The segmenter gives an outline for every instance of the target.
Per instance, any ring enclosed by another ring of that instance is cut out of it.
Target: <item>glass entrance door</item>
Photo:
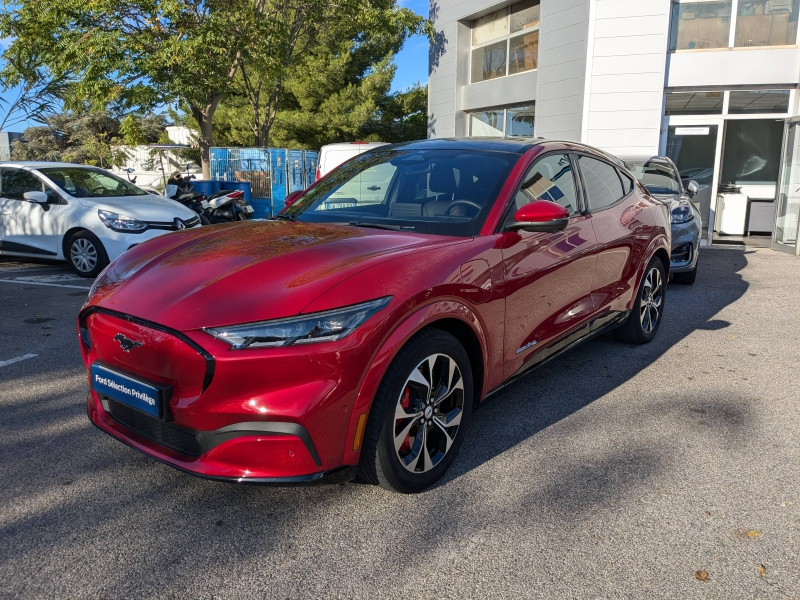
[[[718,125],[688,125],[686,126],[669,126],[668,131],[666,154],[677,166],[685,187],[691,179],[698,183],[700,190],[693,200],[699,206],[704,228],[708,227],[714,183],[715,163],[717,148]]]
[[[800,122],[794,120],[787,124],[787,132],[785,146],[781,168],[781,179],[777,199],[775,228],[773,233],[772,248],[800,255],[800,245],[798,245],[798,234],[800,227]]]

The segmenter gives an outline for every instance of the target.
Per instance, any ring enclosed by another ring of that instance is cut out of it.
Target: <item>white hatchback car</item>
[[[108,264],[132,246],[168,232],[198,226],[199,218],[193,211],[177,202],[145,191],[103,169],[74,164],[46,162],[0,162],[0,254],[9,255],[67,260],[78,275],[93,278]]]

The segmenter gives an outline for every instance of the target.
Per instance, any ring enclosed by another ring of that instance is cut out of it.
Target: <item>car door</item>
[[[595,265],[595,238],[590,215],[584,214],[580,189],[572,156],[566,152],[554,152],[538,158],[528,170],[504,217],[503,224],[512,221],[517,210],[529,202],[540,200],[556,202],[570,210],[569,223],[564,230],[556,233],[500,232],[499,244],[502,249],[506,290],[505,338],[504,342],[505,376],[509,377],[537,363],[553,350],[544,350],[556,340],[580,328],[592,312],[591,286]]]
[[[646,223],[650,217],[647,205],[639,197],[633,179],[618,167],[596,156],[580,154],[577,159],[593,228],[597,241],[597,262],[592,283],[592,299],[595,318],[599,320],[597,326],[605,324],[604,315],[611,319],[625,311],[634,291],[638,266],[652,234]]]
[[[50,204],[42,205],[24,200],[24,193],[30,191],[45,191],[49,189],[34,173],[17,168],[3,168],[0,174],[0,220],[2,224],[2,231],[0,239],[0,251],[47,256],[55,256],[58,252],[59,237],[57,233]]]

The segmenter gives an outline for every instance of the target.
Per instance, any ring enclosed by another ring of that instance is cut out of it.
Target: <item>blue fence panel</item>
[[[316,174],[318,163],[318,153],[311,151],[304,151],[305,173],[305,186],[306,188],[313,184],[316,180]]]
[[[218,182],[238,182],[247,183],[251,191],[248,201],[255,209],[255,217],[260,218],[271,216],[283,208],[283,201],[289,193],[305,189],[315,182],[318,163],[318,152],[301,150],[291,150],[276,148],[212,148],[210,153],[212,179]],[[225,185],[221,187],[233,188],[233,185]]]
[[[212,179],[226,179],[225,174],[228,164],[228,157],[229,153],[227,148],[210,148],[210,167]]]
[[[288,150],[288,192],[291,193],[299,190],[303,190],[307,187],[304,182],[305,176],[304,159],[302,150]]]
[[[288,194],[287,189],[287,169],[286,160],[287,150],[283,149],[270,149],[271,159],[271,187],[272,193],[271,198],[274,211],[278,211],[282,209],[283,205],[283,201]]]

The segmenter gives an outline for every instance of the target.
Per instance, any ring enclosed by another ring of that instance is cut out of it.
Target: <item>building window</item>
[[[533,137],[534,131],[535,106],[531,104],[514,106],[472,113],[469,115],[470,137]]]
[[[732,0],[728,0],[716,2],[702,1],[673,0],[670,39],[670,50],[677,50],[719,48],[725,48],[729,47],[730,25],[732,6]]]
[[[729,102],[729,114],[741,114],[788,113],[789,107],[789,99],[790,95],[789,90],[765,90],[761,91],[731,91]]]
[[[471,78],[472,83],[483,81],[536,69],[538,60],[540,9],[540,0],[525,0],[525,1],[500,10],[475,20],[472,25]]]
[[[798,0],[739,0],[736,24],[735,47],[749,47],[787,45],[795,45],[797,37],[798,11]]]
[[[798,29],[798,8],[800,0],[672,0],[672,17],[670,35],[670,50],[684,50],[726,48],[731,46],[731,16],[734,11],[736,15],[735,34],[733,40],[733,47],[764,47],[796,44]]]
[[[665,115],[693,115],[722,114],[724,93],[722,92],[673,92],[666,95]]]

